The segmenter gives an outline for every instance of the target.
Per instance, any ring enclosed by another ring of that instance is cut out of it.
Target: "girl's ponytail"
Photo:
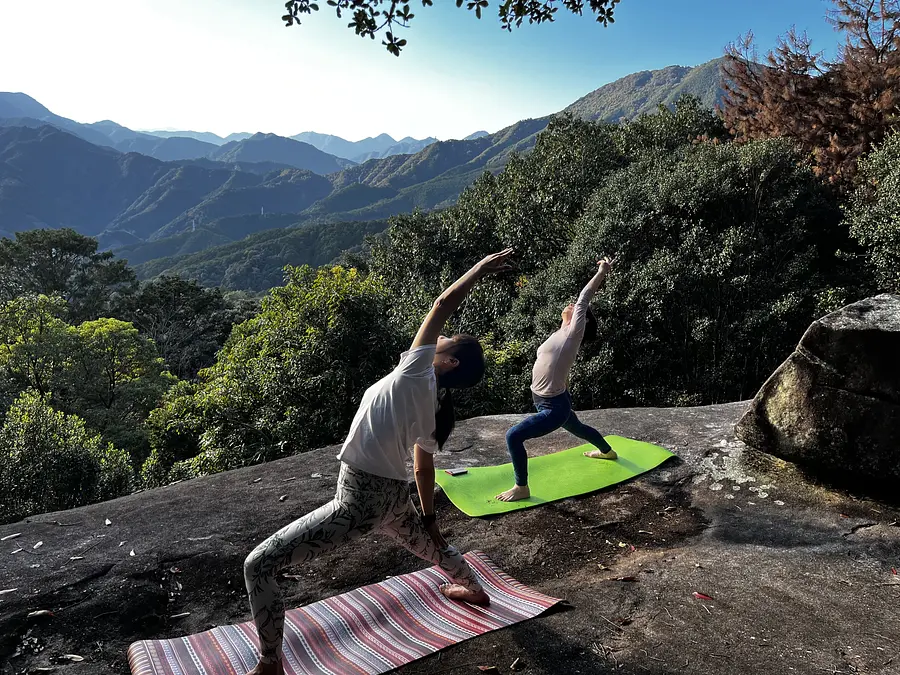
[[[455,412],[451,393],[450,389],[444,388],[439,390],[438,401],[438,405],[435,416],[435,438],[441,450],[448,439],[455,425]]]

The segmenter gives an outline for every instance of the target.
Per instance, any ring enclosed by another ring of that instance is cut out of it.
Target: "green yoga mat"
[[[613,461],[584,457],[582,452],[596,449],[592,445],[587,444],[543,456],[529,457],[529,484],[531,495],[530,499],[513,502],[498,501],[493,497],[513,486],[514,480],[512,464],[482,467],[470,467],[465,475],[451,476],[442,469],[436,470],[436,480],[453,504],[466,514],[475,517],[510,512],[596,491],[629,480],[658,466],[674,455],[669,451],[656,445],[618,436],[606,436],[606,440],[618,454],[618,459]]]

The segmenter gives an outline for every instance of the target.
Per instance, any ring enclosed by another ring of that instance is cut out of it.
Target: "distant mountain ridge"
[[[22,229],[69,226],[100,239],[103,248],[126,249],[148,274],[169,270],[188,270],[198,278],[215,279],[220,272],[203,271],[215,261],[220,271],[223,258],[211,247],[229,245],[228,259],[238,260],[241,247],[254,245],[241,239],[270,229],[316,226],[319,239],[331,224],[350,221],[375,222],[418,208],[427,210],[452,205],[462,191],[485,171],[500,172],[513,152],[528,152],[551,117],[521,121],[495,133],[477,132],[462,140],[436,141],[415,152],[371,159],[359,164],[318,149],[311,143],[268,134],[241,135],[238,140],[216,144],[198,138],[138,133],[109,121],[84,126],[54,114],[26,95],[0,94],[0,237]],[[680,94],[691,93],[710,106],[721,100],[721,58],[693,68],[675,66],[631,75],[599,88],[567,107],[564,111],[588,119],[623,120],[674,102]],[[308,132],[300,137],[327,147],[344,139]],[[184,158],[186,144],[198,144],[210,154],[199,158]],[[376,153],[394,138],[384,135],[370,140]],[[275,235],[266,239],[268,248],[281,239]],[[210,249],[210,254],[186,260]]]
[[[233,133],[224,138],[211,132],[183,131],[155,130],[141,132],[162,138],[181,137],[191,138],[215,145],[223,145],[228,142],[244,140],[254,134],[248,133]]]
[[[387,134],[367,138],[354,142],[349,141],[337,136],[312,132],[304,132],[291,137],[296,140],[305,142],[327,153],[359,163],[372,159],[386,157],[399,154],[413,154],[433,143],[437,142],[437,138],[415,139],[407,136],[399,141]]]
[[[271,134],[235,134],[233,140],[222,139],[222,145],[207,142],[196,137],[169,135],[160,136],[135,131],[111,121],[82,124],[55,114],[26,94],[18,93],[0,93],[0,126],[18,126],[36,128],[49,124],[73,134],[93,144],[112,148],[124,153],[134,152],[164,161],[203,159],[227,162],[266,162],[286,165],[315,172],[324,175],[352,165],[350,161],[327,154],[308,144]]]

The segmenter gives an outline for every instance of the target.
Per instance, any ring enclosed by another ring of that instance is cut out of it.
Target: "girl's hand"
[[[616,263],[617,257],[606,257],[597,262],[600,273],[608,274],[612,267]]]
[[[475,266],[478,272],[479,276],[485,276],[489,274],[495,274],[512,269],[507,261],[509,257],[513,252],[513,248],[507,248],[500,252],[489,255],[484,258]]]

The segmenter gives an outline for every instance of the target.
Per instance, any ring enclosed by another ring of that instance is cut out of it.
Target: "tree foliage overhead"
[[[900,0],[833,0],[835,7],[828,19],[845,38],[835,60],[830,61],[814,51],[807,35],[791,30],[768,55],[766,66],[758,66],[752,34],[729,48],[724,68],[726,93],[723,109],[725,120],[739,139],[756,139],[782,136],[792,139],[813,156],[817,172],[842,187],[848,187],[856,173],[858,159],[883,140],[890,127],[900,122]]]
[[[353,29],[358,36],[374,38],[377,33],[385,30],[385,38],[382,42],[390,53],[398,56],[408,41],[396,36],[393,31],[397,28],[408,28],[415,15],[410,11],[411,0],[327,0],[327,4],[334,8],[338,20],[347,15],[351,18],[348,27]],[[614,10],[619,0],[562,0],[502,0],[498,5],[498,16],[502,29],[510,31],[526,22],[536,24],[554,21],[555,14],[562,8],[576,15],[582,15],[586,5],[591,13],[596,15],[596,21],[606,26],[614,21]],[[287,26],[299,25],[303,16],[319,10],[318,4],[310,0],[288,0],[285,4],[287,12],[282,18]],[[491,3],[486,0],[456,0],[456,6],[460,9],[463,5],[480,19]],[[422,7],[433,6],[433,0],[422,0]]]

